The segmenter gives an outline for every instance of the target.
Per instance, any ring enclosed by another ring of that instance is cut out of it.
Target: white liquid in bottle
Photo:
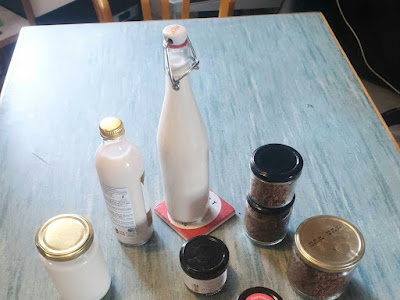
[[[97,171],[111,220],[113,224],[116,235],[119,241],[126,244],[137,245],[143,244],[149,240],[153,232],[152,217],[150,207],[146,205],[142,189],[144,181],[144,169],[140,152],[132,143],[125,139],[123,124],[118,118],[104,118],[100,124],[100,128],[104,141],[98,148],[95,154]]]
[[[167,208],[169,215],[173,220],[184,223],[193,222],[203,218],[207,211],[209,188],[209,173],[208,140],[207,133],[192,91],[189,74],[180,81],[180,87],[178,91],[174,90],[168,74],[166,74],[165,96],[159,123],[157,140],[163,179]],[[187,45],[170,50],[170,67],[176,80],[189,69],[189,51]],[[163,31],[164,37],[173,41],[175,45],[184,44],[187,36],[185,27],[177,25],[166,26]]]

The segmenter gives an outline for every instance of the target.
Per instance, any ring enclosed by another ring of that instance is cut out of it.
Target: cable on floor
[[[358,44],[361,51],[362,57],[366,65],[370,71],[380,79],[395,92],[400,95],[400,91],[397,89],[382,76],[375,71],[370,65],[367,60],[362,45],[358,36],[352,27],[349,23],[344,15],[344,14],[340,5],[340,1],[336,0],[336,3],[338,7],[340,13],[344,21],[347,26],[351,31],[357,41]]]

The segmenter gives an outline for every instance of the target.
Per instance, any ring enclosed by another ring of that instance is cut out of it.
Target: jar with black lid
[[[294,195],[294,190],[297,180],[301,174],[303,166],[303,159],[298,151],[286,145],[278,144],[268,144],[260,147],[255,150],[251,158],[250,163],[251,172],[250,193],[251,197],[259,204],[265,206],[283,206],[292,200]]]
[[[296,231],[293,247],[292,256],[289,261],[288,270],[288,279],[294,289],[301,295],[312,299],[331,300],[338,298],[343,292],[355,269],[363,257],[365,250],[365,244],[363,236],[357,228],[349,222],[337,217],[324,215],[312,217],[300,224]]]
[[[180,252],[180,263],[182,268],[185,285],[193,292],[206,295],[213,295],[219,292],[223,287],[227,279],[227,271],[229,259],[229,250],[223,241],[215,237],[207,235],[200,235],[192,238],[182,245]]]
[[[266,207],[259,204],[248,194],[246,205],[244,220],[246,233],[249,238],[254,242],[261,245],[270,246],[277,244],[283,240],[286,236],[288,231],[288,226],[294,202],[295,202],[295,194],[291,201],[284,206],[278,207]]]

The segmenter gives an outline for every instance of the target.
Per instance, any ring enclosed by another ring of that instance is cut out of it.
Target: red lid
[[[263,287],[254,287],[246,290],[236,299],[239,300],[283,300],[283,298],[273,290]]]

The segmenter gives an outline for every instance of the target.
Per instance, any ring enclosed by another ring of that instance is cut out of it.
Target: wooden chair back
[[[113,22],[112,16],[108,0],[92,0],[98,18],[100,23],[109,22]],[[233,16],[234,8],[236,0],[221,0],[219,11],[219,17],[224,17]],[[149,0],[141,0],[141,2],[143,17],[145,21],[152,20],[150,4]],[[162,19],[166,20],[170,19],[169,0],[161,0]],[[190,0],[182,0],[182,19],[189,19],[190,4]]]

